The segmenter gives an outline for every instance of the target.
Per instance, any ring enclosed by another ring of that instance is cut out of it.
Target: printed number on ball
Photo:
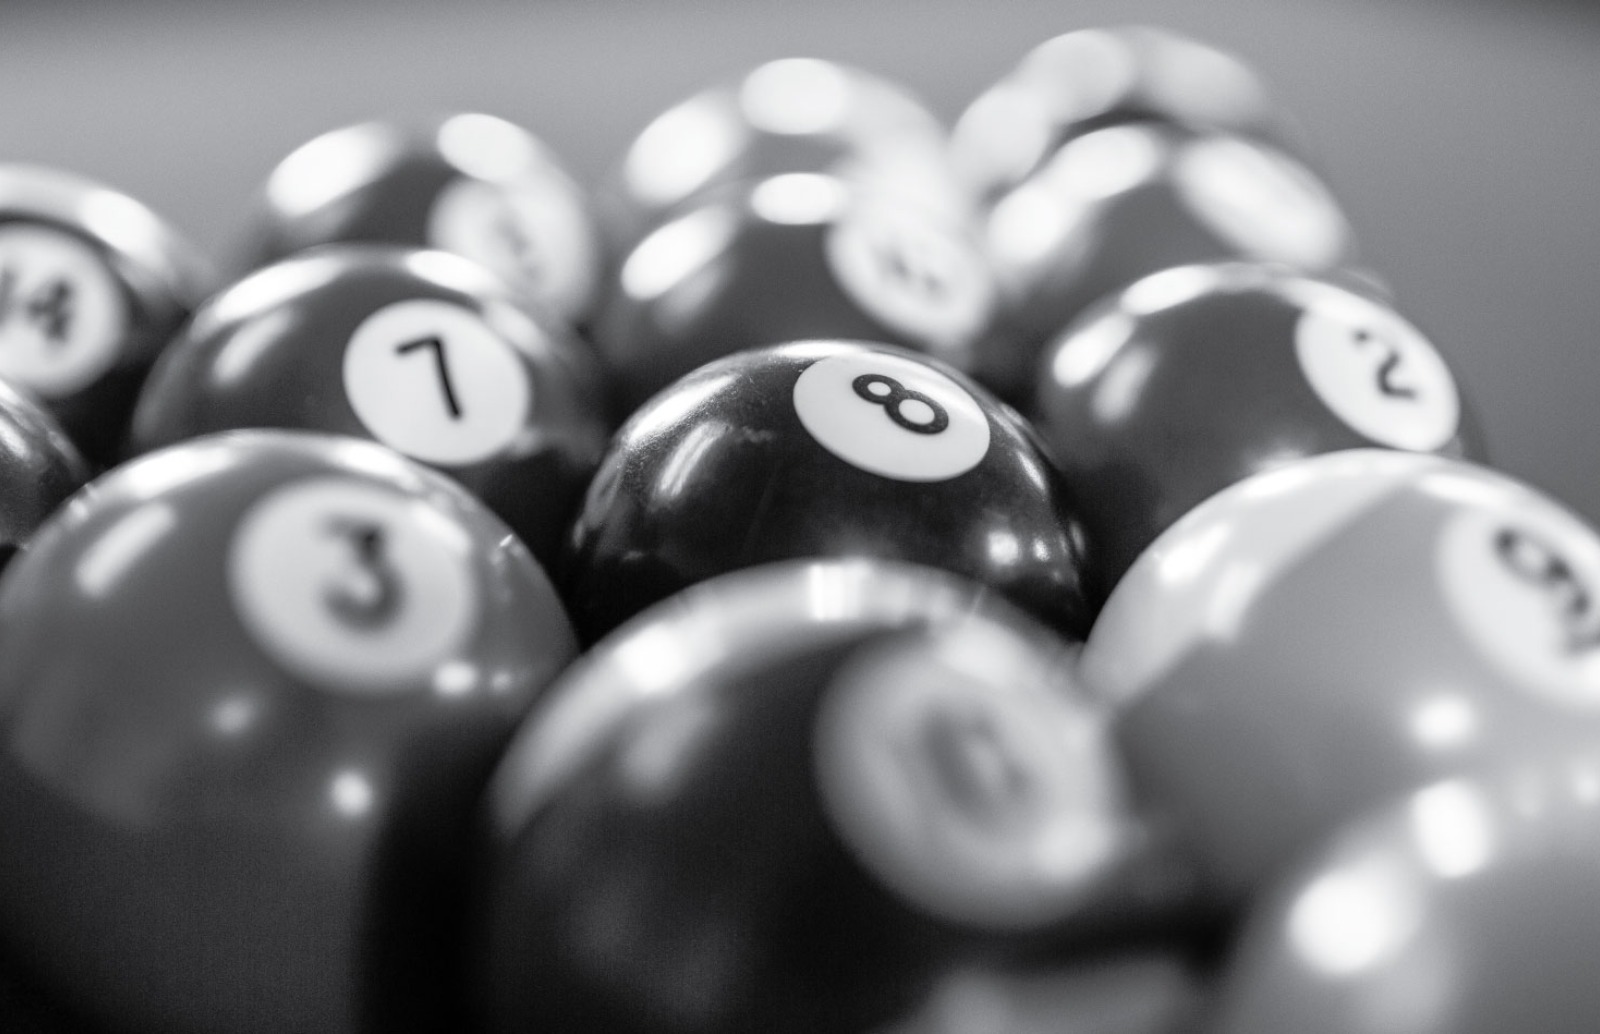
[[[834,274],[855,301],[887,326],[920,342],[937,347],[957,347],[971,342],[982,330],[993,304],[990,276],[975,253],[955,237],[917,217],[915,212],[886,205],[857,205],[829,231],[826,248]]]
[[[127,330],[128,317],[122,292],[99,254],[89,244],[70,234],[41,226],[19,224],[0,226],[0,375],[14,380],[49,398],[67,395],[90,384],[114,363]]]
[[[1352,429],[1378,443],[1395,448],[1429,452],[1443,447],[1458,433],[1461,406],[1453,376],[1431,343],[1407,322],[1378,305],[1354,295],[1329,290],[1310,292],[1295,331],[1295,350],[1304,377],[1322,401]]]
[[[1099,726],[1069,699],[1030,680],[978,681],[929,655],[890,653],[853,664],[830,691],[816,728],[818,784],[828,813],[865,864],[892,889],[932,915],[991,929],[1024,929],[1054,920],[1121,846],[1116,786],[1106,777],[1098,744]]]
[[[568,318],[575,316],[583,307],[593,289],[594,263],[593,245],[581,208],[556,185],[528,184],[509,185],[462,179],[450,183],[438,196],[430,213],[428,237],[432,245],[477,260],[513,285],[528,285],[534,296]]]
[[[469,309],[441,300],[416,299],[389,304],[365,319],[350,338],[343,361],[344,386],[352,408],[369,431],[386,445],[428,463],[463,465],[485,460],[508,446],[524,428],[532,403],[532,388],[522,363],[512,347]]]
[[[421,503],[361,482],[317,477],[285,486],[256,502],[235,531],[229,561],[230,590],[243,625],[270,656],[294,673],[330,688],[361,693],[383,693],[402,688],[449,660],[465,643],[478,618],[471,544],[463,532]]]
[[[1440,536],[1436,561],[1447,599],[1469,639],[1515,683],[1566,704],[1600,708],[1600,541],[1580,521],[1549,503],[1530,497],[1519,505],[1498,511],[1470,510],[1452,519]]]
[[[792,390],[795,410],[806,430],[831,453],[862,470],[897,480],[926,482],[948,480],[975,468],[987,452],[991,438],[987,417],[970,394],[948,377],[924,365],[902,357],[881,353],[826,357],[805,368]]]

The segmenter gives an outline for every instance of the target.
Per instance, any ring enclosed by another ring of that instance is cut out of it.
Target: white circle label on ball
[[[886,204],[856,204],[828,230],[825,247],[831,270],[851,298],[874,318],[921,344],[949,350],[970,345],[988,324],[996,296],[991,274],[977,251],[935,219],[926,218],[916,209]]]
[[[470,637],[479,617],[471,541],[465,532],[423,501],[359,481],[324,476],[283,485],[251,506],[233,534],[228,567],[231,597],[242,624],[266,653],[288,670],[326,688],[363,695],[402,692],[426,683],[437,666],[453,658]]]
[[[482,461],[500,452],[523,431],[532,405],[532,385],[516,350],[473,311],[461,305],[434,299],[411,299],[387,305],[367,317],[354,331],[344,353],[343,376],[347,397],[358,418],[377,439],[400,452],[429,463],[458,466]]]
[[[1294,334],[1296,355],[1305,379],[1326,406],[1355,431],[1381,445],[1415,451],[1434,451],[1449,443],[1458,433],[1461,405],[1454,378],[1433,345],[1403,318],[1362,297],[1332,289],[1305,293],[1305,310],[1298,320]]]
[[[575,192],[557,178],[532,177],[511,183],[495,183],[463,178],[448,183],[436,198],[429,215],[428,238],[432,245],[473,259],[568,320],[586,311],[598,283],[598,251],[585,210]]]
[[[1348,227],[1330,192],[1303,166],[1275,150],[1237,138],[1218,136],[1198,140],[1181,149],[1174,166],[1175,185],[1197,217],[1225,240],[1249,257],[1285,263],[1304,269],[1324,269],[1336,263],[1347,249]]]
[[[127,304],[114,275],[98,252],[86,241],[71,233],[36,224],[10,223],[0,225],[0,375],[13,380],[47,398],[64,397],[87,386],[114,365],[128,330]]]
[[[1515,505],[1462,512],[1445,526],[1438,541],[1436,564],[1448,603],[1468,640],[1517,686],[1567,705],[1600,709],[1600,539],[1577,518],[1538,497],[1530,496]]]
[[[919,361],[880,352],[866,351],[823,358],[804,369],[793,388],[793,405],[802,424],[817,441],[836,456],[863,470],[900,481],[931,482],[952,479],[977,467],[991,445],[988,419],[973,397],[950,378]]]
[[[1025,929],[1050,923],[1078,901],[1123,845],[1120,794],[1102,724],[1055,685],[1028,678],[987,678],[957,669],[926,650],[888,650],[842,669],[825,697],[814,731],[816,778],[826,815],[854,854],[886,886],[929,915],[990,929]]]

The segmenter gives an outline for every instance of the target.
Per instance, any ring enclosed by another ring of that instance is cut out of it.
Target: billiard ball
[[[1104,904],[1137,863],[1142,827],[1125,805],[1099,710],[1073,683],[1070,645],[971,582],[907,564],[798,560],[736,572],[689,588],[620,628],[559,678],[519,730],[489,786],[476,961],[483,1015],[492,1034],[545,1030],[653,1034],[865,1030],[903,1008],[952,959],[1096,912],[1124,918],[1129,910]]]
[[[1116,707],[1116,732],[1142,805],[1171,816],[1219,899],[1235,902],[1355,814],[1426,783],[1584,749],[1600,734],[1600,537],[1577,517],[1530,487],[1476,465],[1428,454],[1362,448],[1318,456],[1257,475],[1214,495],[1177,522],[1143,554],[1111,594],[1082,653],[1084,685]]]
[[[1600,764],[1592,749],[1585,758],[1528,766],[1491,780],[1448,780],[1427,786],[1369,815],[1318,849],[1255,910],[1225,975],[1208,1034],[1376,1034],[1403,1030],[1411,1034],[1501,1034],[1506,1031],[1576,1034],[1592,1030],[1600,1008],[1594,961],[1600,946]]]
[[[1105,579],[1113,583],[1161,531],[1209,495],[1257,472],[1316,453],[1373,445],[1482,459],[1481,434],[1454,378],[1436,348],[1393,308],[1333,282],[1259,264],[1230,263],[1175,268],[1146,277],[1088,313],[1046,346],[1032,412],[1054,458],[1073,485]]]
[[[1140,25],[1122,25],[1073,30],[1035,45],[1012,69],[970,103],[955,123],[950,142],[952,166],[981,202],[991,202],[1022,181],[1068,140],[1106,126],[1132,122],[1159,122],[1201,131],[1224,131],[1298,148],[1299,135],[1258,74],[1235,55],[1169,29]]]
[[[142,452],[209,432],[246,427],[300,428],[371,438],[449,474],[488,503],[545,563],[554,559],[561,535],[609,436],[597,364],[589,348],[558,321],[537,315],[480,266],[452,253],[390,245],[340,245],[305,253],[263,268],[209,299],[165,352],[139,398],[131,435],[133,451]]]
[[[0,164],[0,375],[40,397],[86,457],[100,467],[115,461],[139,387],[158,353],[208,289],[210,274],[203,259],[173,228],[144,205],[122,193],[69,172],[31,165]]]
[[[337,242],[382,242],[453,251],[487,266],[522,296],[569,322],[580,323],[588,315],[600,282],[601,251],[588,198],[551,149],[523,127],[485,113],[463,112],[441,117],[371,121],[336,129],[303,144],[280,162],[266,181],[255,222],[250,266],[264,265],[313,246]]]
[[[100,1028],[131,1034],[455,1031],[458,932],[472,815],[493,762],[536,695],[575,654],[575,640],[547,577],[504,525],[454,483],[372,442],[302,432],[249,430],[196,439],[128,462],[96,480],[44,526],[0,582],[0,941],[51,996]]]
[[[614,375],[620,407],[627,413],[679,377],[705,363],[742,349],[813,337],[862,338],[906,345],[963,366],[991,326],[996,298],[994,284],[971,225],[840,179],[814,173],[792,173],[735,185],[696,204],[649,235],[623,260],[593,337]]]
[[[1333,271],[1354,263],[1354,246],[1348,222],[1325,185],[1301,163],[1267,144],[1220,132],[1199,132],[1161,124],[1122,124],[1098,130],[1069,141],[1026,180],[1000,198],[985,218],[984,238],[1001,296],[1000,314],[1008,331],[977,356],[974,372],[1009,401],[1026,400],[1046,342],[1093,303],[1148,274],[1173,266],[1234,259],[1281,264],[1309,272]]]
[[[738,568],[786,558],[843,555],[897,559],[945,568],[990,586],[1068,635],[1084,634],[1094,593],[1083,572],[1090,558],[1070,497],[1022,420],[961,374],[926,357],[890,346],[859,342],[809,341],[747,351],[701,367],[656,396],[620,429],[602,460],[572,528],[562,569],[564,595],[582,637],[591,642],[649,604],[697,581]]]
[[[949,169],[945,132],[938,118],[908,90],[881,77],[841,63],[806,57],[791,57],[766,62],[734,80],[706,88],[668,109],[649,123],[629,147],[616,170],[596,193],[605,235],[623,252],[693,199],[731,184],[789,173],[814,172],[830,174],[913,198],[944,213],[966,211],[965,198]]]
[[[39,403],[0,379],[0,569],[29,541],[36,530],[68,497],[89,479],[90,470],[59,424]]]

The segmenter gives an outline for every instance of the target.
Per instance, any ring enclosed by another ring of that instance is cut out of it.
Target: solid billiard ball
[[[1127,122],[1159,122],[1204,131],[1225,131],[1281,144],[1295,142],[1298,136],[1257,73],[1233,54],[1167,29],[1136,24],[1075,30],[1051,38],[1031,49],[1012,70],[973,100],[958,119],[950,137],[952,167],[981,202],[991,202],[1023,180],[1068,140],[1099,128]]]
[[[1258,475],[1208,498],[1155,541],[1112,592],[1082,653],[1083,683],[1117,708],[1117,734],[1142,805],[1172,817],[1218,898],[1235,902],[1355,814],[1423,784],[1592,747],[1600,730],[1600,536],[1570,512],[1529,487],[1476,465],[1428,454],[1362,448],[1317,456]]]
[[[490,783],[476,962],[484,1018],[492,1034],[545,1030],[651,1034],[864,1030],[912,1004],[937,971],[968,954],[1075,920],[1087,909],[1125,918],[1129,909],[1103,905],[1137,859],[1142,827],[1126,808],[1100,710],[1072,682],[1071,646],[977,585],[924,567],[855,561],[792,561],[741,571],[695,586],[641,615],[581,658],[554,684],[520,729]]]
[[[614,374],[620,406],[626,413],[693,368],[741,349],[818,337],[862,338],[906,345],[964,367],[991,324],[997,294],[972,225],[834,177],[811,173],[792,173],[735,185],[697,203],[650,234],[623,259],[593,337]]]
[[[0,569],[26,544],[39,526],[90,477],[90,470],[60,425],[40,404],[0,379]]]
[[[299,255],[257,271],[209,299],[163,355],[140,396],[130,439],[136,453],[217,430],[252,427],[300,428],[371,438],[453,476],[488,503],[547,564],[608,438],[598,365],[587,346],[560,323],[520,305],[513,294],[479,265],[446,252],[387,245],[338,245]]]
[[[572,632],[546,575],[500,521],[451,481],[369,441],[299,432],[249,430],[197,439],[128,462],[94,482],[49,521],[0,580],[0,941],[46,992],[100,1028],[133,1034],[455,1031],[458,936],[472,815],[492,765],[535,696],[576,653]]]
[[[1448,367],[1434,346],[1393,308],[1337,284],[1276,267],[1239,263],[1175,268],[1149,276],[1092,310],[1051,342],[1045,352],[1031,413],[1054,458],[1074,487],[1089,534],[1096,543],[1103,577],[1113,583],[1162,530],[1215,491],[1274,466],[1321,452],[1374,445],[1482,459],[1481,435]]]
[[[699,368],[653,398],[614,436],[573,525],[562,573],[564,594],[582,637],[593,640],[645,606],[691,584],[732,569],[794,557],[847,555],[896,559],[946,568],[988,585],[1064,632],[1080,636],[1086,631],[1094,592],[1083,575],[1091,545],[1084,542],[1071,499],[1022,420],[961,374],[933,360],[889,345],[814,340],[747,351]]]
[[[735,80],[704,89],[657,116],[636,138],[596,198],[607,237],[623,252],[695,198],[738,182],[788,173],[819,172],[873,185],[946,212],[965,211],[964,197],[947,165],[946,134],[938,118],[908,90],[888,80],[844,64],[805,56],[768,61]]]
[[[1524,767],[1494,779],[1444,781],[1421,789],[1367,816],[1319,848],[1256,908],[1225,971],[1208,1034],[1388,1034],[1502,1034],[1507,1031],[1576,1034],[1593,1030],[1600,1003],[1594,967],[1600,939],[1600,759],[1592,749],[1584,758]]]
[[[1354,246],[1348,222],[1325,185],[1298,161],[1267,144],[1220,132],[1199,132],[1161,124],[1124,124],[1098,130],[1069,141],[1026,180],[1000,198],[985,218],[984,238],[1001,296],[1000,313],[1007,334],[995,336],[977,357],[973,372],[1010,401],[1027,399],[1045,342],[1092,304],[1148,274],[1173,266],[1233,259],[1281,264],[1313,273],[1340,269],[1353,263]]]
[[[0,164],[0,375],[39,397],[89,460],[99,466],[115,462],[138,389],[158,353],[204,295],[210,277],[201,258],[165,221],[128,195],[71,173],[37,166]]]
[[[600,282],[601,249],[585,193],[547,146],[522,127],[486,113],[466,112],[441,117],[372,121],[333,130],[306,143],[284,158],[267,179],[254,232],[252,265],[262,265],[317,245],[338,242],[381,242],[454,251],[486,266],[524,297],[571,323],[580,323],[588,315]]]

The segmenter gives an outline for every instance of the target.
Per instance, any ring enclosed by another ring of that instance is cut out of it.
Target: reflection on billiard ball
[[[454,1031],[456,956],[471,815],[494,760],[538,692],[575,654],[575,640],[547,577],[501,522],[453,483],[372,442],[297,432],[259,431],[210,436],[147,455],[101,477],[49,520],[0,583],[0,941],[55,999],[102,1027],[132,1034]]]
[[[116,461],[136,394],[157,354],[203,296],[210,276],[199,254],[156,214],[123,193],[68,172],[35,166],[0,164],[0,375],[40,397],[88,459],[101,466]]]
[[[1328,189],[1303,164],[1267,144],[1219,132],[1199,132],[1157,124],[1123,124],[1095,131],[1068,142],[1024,181],[1000,198],[986,217],[985,239],[1001,295],[1001,315],[1007,331],[978,356],[973,372],[1008,400],[1023,401],[1031,390],[1044,343],[1095,302],[1146,275],[1172,266],[1232,259],[1276,263],[1311,272],[1333,271],[1353,262],[1354,247],[1348,222]]]
[[[630,145],[618,168],[596,194],[606,235],[618,252],[626,252],[656,227],[699,198],[729,185],[791,173],[819,172],[910,199],[945,215],[965,211],[962,194],[948,168],[945,132],[937,117],[907,89],[876,75],[837,62],[805,57],[790,57],[766,62],[733,81],[702,90],[658,115]]]
[[[1107,579],[1118,578],[1159,533],[1209,495],[1253,474],[1313,454],[1372,445],[1482,459],[1481,435],[1451,372],[1433,345],[1393,308],[1333,283],[1276,267],[1234,263],[1176,268],[1151,275],[1093,309],[1047,346],[1032,408],[1041,435],[1072,485]]]
[[[481,1005],[494,1034],[543,1030],[652,1034],[861,1030],[908,1007],[951,961],[1072,921],[1104,900],[1142,837],[1126,804],[1100,709],[1073,682],[1070,645],[975,584],[922,567],[854,561],[791,561],[740,571],[693,587],[638,616],[584,656],[555,683],[519,731],[490,785],[488,843],[479,909]]]
[[[1256,909],[1226,970],[1208,1034],[1376,1034],[1401,1030],[1414,1034],[1500,1034],[1507,1031],[1577,1034],[1592,1030],[1600,1008],[1594,965],[1600,942],[1600,752],[1592,748],[1579,757],[1543,759],[1488,780],[1453,779],[1429,785],[1368,815],[1310,854]]]
[[[889,345],[814,340],[749,351],[706,365],[657,395],[619,431],[603,459],[573,527],[563,568],[564,592],[581,635],[590,642],[651,603],[708,576],[769,561],[806,556],[862,556],[910,561],[945,568],[990,586],[1070,636],[1086,632],[1095,595],[1085,573],[1090,557],[1071,500],[1023,421],[961,374],[928,358]]]
[[[536,316],[477,264],[445,252],[384,245],[340,245],[297,256],[259,270],[208,300],[163,355],[141,394],[133,423],[132,444],[137,453],[213,431],[253,427],[299,428],[371,438],[451,475],[490,505],[546,564],[554,559],[564,529],[605,445],[608,430],[597,362],[586,345],[558,322]]]
[[[705,198],[650,234],[623,259],[593,336],[610,367],[624,414],[699,365],[740,350],[808,338],[861,338],[905,345],[964,367],[991,325],[997,300],[993,280],[971,225],[829,175],[793,173],[735,185]]]
[[[502,278],[521,297],[574,324],[587,317],[600,282],[600,247],[586,195],[552,151],[530,132],[501,118],[473,111],[435,118],[378,120],[332,130],[306,143],[284,158],[267,179],[255,225],[251,265],[263,265],[318,245],[339,242],[371,242],[434,248],[455,252],[480,263]]]
[[[1258,475],[1212,496],[1157,539],[1116,586],[1082,653],[1083,682],[1118,708],[1117,733],[1142,802],[1173,817],[1219,895],[1235,901],[1356,813],[1425,783],[1591,748],[1600,732],[1600,536],[1564,508],[1504,475],[1442,456],[1361,448],[1318,456]]]

